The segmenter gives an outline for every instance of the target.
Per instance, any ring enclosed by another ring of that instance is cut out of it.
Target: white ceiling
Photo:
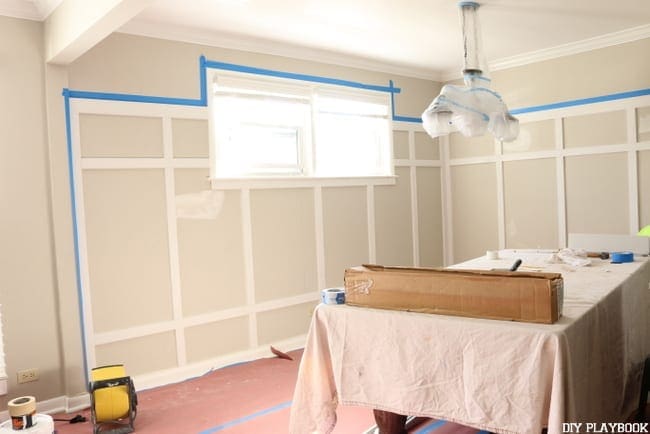
[[[125,32],[303,58],[436,79],[451,78],[459,73],[462,61],[461,34],[456,0],[275,0],[155,0],[119,30]],[[515,65],[643,38],[650,37],[650,0],[482,0],[479,16],[481,22],[485,55],[493,68]],[[37,12],[30,19],[44,19],[62,0],[0,0],[0,14],[6,13],[7,5],[30,7]]]

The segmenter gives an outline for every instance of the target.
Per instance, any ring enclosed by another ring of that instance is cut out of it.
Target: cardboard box
[[[377,308],[494,319],[552,324],[557,321],[561,313],[563,294],[563,279],[560,273],[541,273],[498,271],[435,269],[399,267],[387,267],[375,265],[363,265],[345,270],[345,278],[346,304]]]

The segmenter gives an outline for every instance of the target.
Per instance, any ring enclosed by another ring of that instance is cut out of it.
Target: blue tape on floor
[[[414,433],[416,434],[426,434],[430,433],[434,431],[438,428],[446,424],[446,421],[442,420],[439,420],[430,425],[428,425],[421,429],[420,429]]]
[[[292,401],[288,401],[266,409],[257,412],[225,423],[202,431],[198,434],[210,434],[218,432],[231,427],[245,423],[256,418],[282,410],[291,406]]]

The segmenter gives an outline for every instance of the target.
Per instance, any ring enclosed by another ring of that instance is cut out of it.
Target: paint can
[[[18,430],[14,430],[12,425],[13,421],[11,419],[0,424],[0,434],[16,434],[19,432],[22,434],[55,434],[54,422],[52,417],[48,415],[35,413],[37,414],[32,415],[32,420],[33,424],[31,427]]]

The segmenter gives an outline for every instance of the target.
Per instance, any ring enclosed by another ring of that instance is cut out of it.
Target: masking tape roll
[[[321,292],[321,300],[323,304],[330,304],[328,305],[337,304],[345,304],[345,293],[343,289],[339,288],[330,288],[328,289],[323,289]]]
[[[486,258],[490,260],[494,260],[499,259],[498,251],[493,250],[490,250],[486,251]]]
[[[632,252],[626,251],[624,252],[613,252],[610,254],[611,262],[616,264],[621,263],[626,263],[633,262],[634,260],[634,255]]]
[[[22,396],[9,401],[8,406],[8,412],[11,417],[12,423],[13,430],[23,430],[32,427],[36,422],[34,416],[36,412],[36,399],[32,396]]]
[[[33,416],[34,424],[32,427],[20,430],[21,434],[55,434],[54,422],[51,416],[44,414],[38,414],[38,413]],[[0,434],[12,434],[17,433],[12,427],[12,421],[8,420],[0,424]]]

